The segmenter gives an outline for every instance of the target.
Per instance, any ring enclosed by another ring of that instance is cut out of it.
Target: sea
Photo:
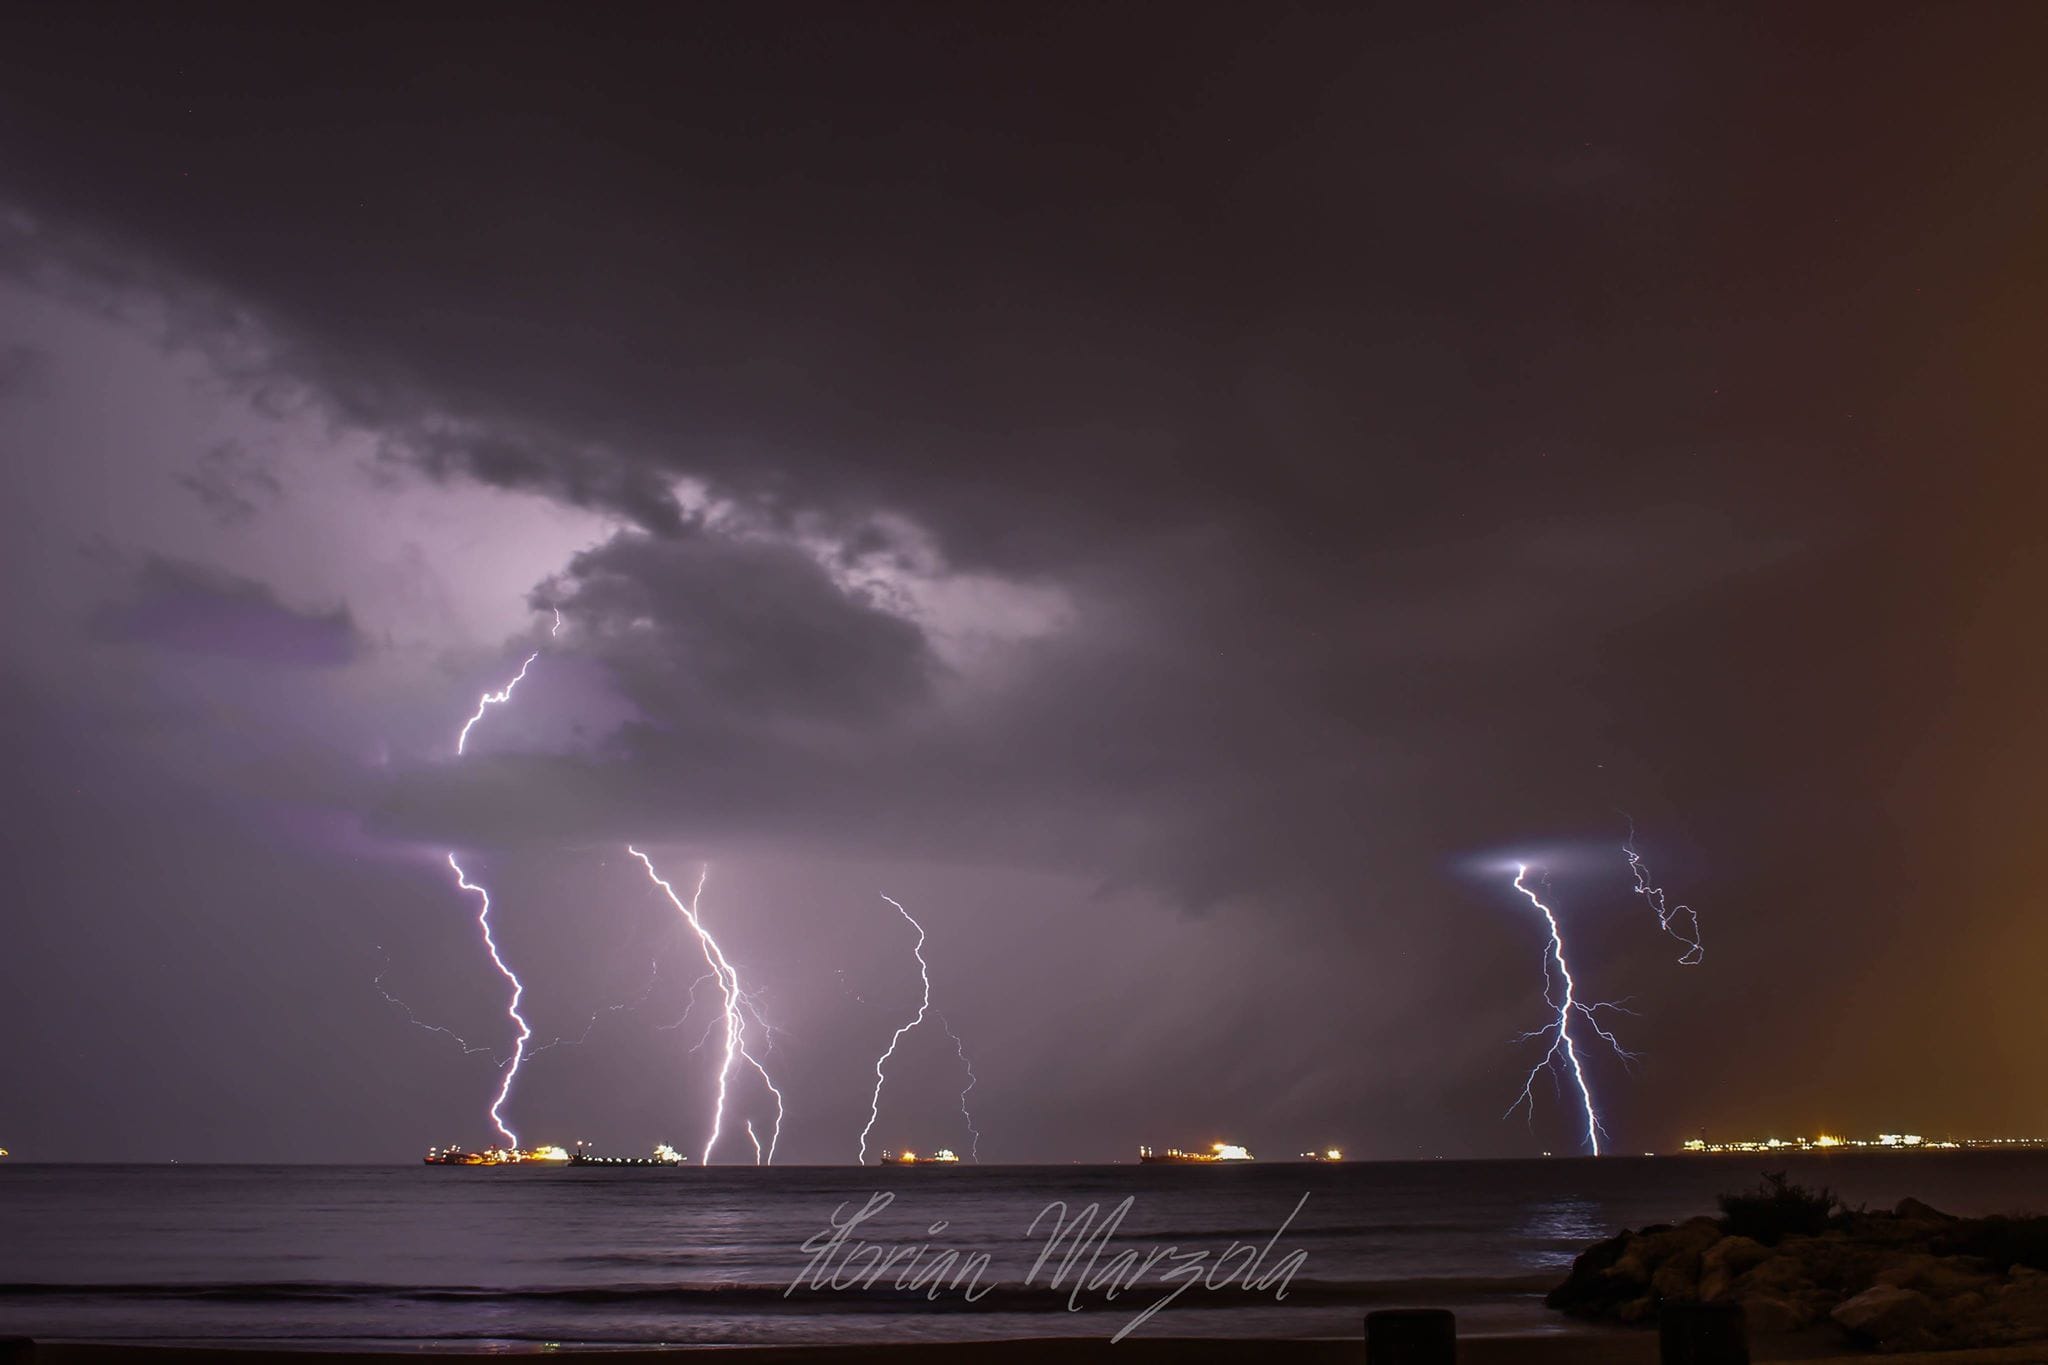
[[[1850,1206],[1888,1207],[1907,1195],[1965,1215],[2048,1209],[2048,1152],[2000,1152],[1153,1166],[687,1167],[682,1168],[0,1164],[0,1336],[173,1343],[286,1344],[305,1349],[797,1344],[1109,1336],[1357,1338],[1364,1311],[1387,1306],[1451,1307],[1463,1336],[1591,1331],[1545,1310],[1540,1299],[1587,1244],[1617,1231],[1714,1211],[1716,1194],[1754,1185],[1766,1167],[1836,1191]]]

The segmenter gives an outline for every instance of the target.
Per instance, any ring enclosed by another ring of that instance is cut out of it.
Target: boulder
[[[1833,1321],[1857,1338],[1883,1348],[1924,1344],[1936,1314],[1933,1302],[1920,1292],[1891,1285],[1877,1285],[1839,1304],[1830,1315]]]
[[[1597,1317],[1609,1314],[1623,1303],[1640,1296],[1647,1285],[1647,1274],[1637,1281],[1632,1275],[1612,1275],[1634,1235],[1626,1230],[1616,1236],[1594,1244],[1575,1258],[1567,1279],[1546,1296],[1546,1306],[1580,1316]]]
[[[1987,1293],[1996,1284],[1997,1278],[1977,1263],[1966,1258],[1919,1253],[1905,1256],[1877,1271],[1874,1277],[1874,1284],[1918,1290],[1937,1300],[1943,1300],[1967,1293]]]
[[[1644,1295],[1621,1305],[1613,1314],[1615,1320],[1624,1324],[1635,1325],[1653,1321],[1657,1311],[1657,1303],[1650,1295]]]
[[[1914,1198],[1908,1197],[1901,1200],[1895,1207],[1893,1212],[1895,1218],[1906,1221],[1935,1223],[1956,1221],[1955,1216],[1943,1212]]]
[[[1697,1295],[1702,1301],[1717,1301],[1727,1297],[1735,1279],[1770,1257],[1773,1253],[1759,1242],[1745,1236],[1728,1236],[1714,1243],[1703,1253]]]
[[[1694,1300],[1700,1297],[1699,1292],[1702,1258],[1698,1251],[1687,1251],[1664,1261],[1653,1274],[1651,1282],[1652,1292],[1661,1300]]]
[[[1793,1331],[1806,1324],[1798,1310],[1783,1300],[1765,1295],[1749,1295],[1740,1300],[1748,1330],[1760,1336],[1779,1335]]]
[[[1791,1292],[1802,1292],[1815,1288],[1805,1260],[1793,1251],[1778,1250],[1740,1276],[1735,1285],[1738,1299],[1747,1294],[1782,1296]]]

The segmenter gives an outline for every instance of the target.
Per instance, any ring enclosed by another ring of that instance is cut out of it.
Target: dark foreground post
[[[1435,1309],[1377,1310],[1365,1315],[1366,1365],[1454,1365],[1456,1354],[1456,1327],[1454,1314],[1448,1310]]]
[[[19,1337],[0,1337],[0,1365],[29,1365],[34,1356],[34,1343],[32,1339]]]
[[[1660,1365],[1750,1365],[1745,1319],[1740,1305],[1733,1303],[1665,1303],[1660,1312]]]

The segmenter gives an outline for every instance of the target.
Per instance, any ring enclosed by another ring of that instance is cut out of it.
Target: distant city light
[[[1839,1135],[1825,1134],[1809,1137],[1750,1139],[1710,1142],[1703,1138],[1688,1139],[1682,1146],[1686,1153],[1771,1153],[1789,1151],[1825,1151],[1837,1149],[1918,1150],[2048,1149],[2048,1138],[2007,1137],[1995,1138],[1931,1139],[1919,1134],[1886,1133],[1870,1138],[1846,1138]]]

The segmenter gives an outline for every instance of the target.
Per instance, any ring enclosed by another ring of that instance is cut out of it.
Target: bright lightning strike
[[[885,894],[881,897],[899,912],[918,934],[912,952],[919,968],[923,994],[916,1012],[910,1021],[896,1029],[887,1047],[875,1062],[876,1083],[871,1100],[870,1118],[860,1135],[859,1163],[864,1166],[869,1136],[879,1116],[879,1102],[885,1080],[885,1064],[902,1038],[921,1023],[930,1009],[931,989],[928,965],[922,951],[926,938],[924,929],[899,902]]]
[[[538,658],[538,650],[527,657],[514,677],[498,692],[484,694],[480,699],[476,711],[463,726],[458,735],[457,754],[462,755],[465,751],[467,737],[474,725],[483,719],[489,707],[509,701],[518,683],[523,680],[532,663]],[[558,612],[556,630],[560,624]]]
[[[1635,847],[1635,829],[1632,819],[1623,814],[1629,825],[1628,837],[1622,847],[1635,881],[1635,889],[1652,908],[1665,932],[1686,946],[1678,962],[1683,965],[1696,965],[1703,961],[1704,951],[1697,912],[1687,905],[1667,906],[1665,891],[1652,883],[1648,871]]]
[[[642,863],[652,881],[663,891],[693,930],[724,999],[723,1015],[725,1050],[718,1076],[712,1124],[703,1149],[702,1162],[708,1165],[723,1128],[731,1075],[738,1064],[743,1062],[757,1073],[775,1101],[775,1119],[764,1151],[749,1121],[747,1133],[755,1147],[757,1163],[772,1164],[784,1115],[784,1099],[763,1064],[748,1050],[745,1033],[746,1015],[754,1010],[735,969],[700,919],[697,907],[708,875],[708,864],[701,873],[690,901],[686,904],[670,883],[660,876],[648,856],[629,845],[628,852]]]
[[[1577,1015],[1627,1063],[1635,1057],[1623,1048],[1615,1037],[1600,1025],[1595,1011],[1604,1008],[1627,1012],[1619,1002],[1582,1003],[1577,997],[1577,984],[1567,963],[1561,929],[1555,913],[1525,883],[1527,866],[1518,864],[1513,886],[1541,912],[1549,929],[1549,944],[1544,961],[1544,999],[1557,1013],[1556,1019],[1544,1027],[1523,1035],[1519,1041],[1548,1036],[1552,1039],[1542,1059],[1530,1070],[1521,1094],[1502,1117],[1506,1117],[1526,1103],[1533,1120],[1534,1102],[1533,1086],[1537,1077],[1549,1069],[1555,1076],[1562,1053],[1563,1067],[1576,1087],[1583,1108],[1587,1140],[1591,1154],[1599,1157],[1604,1132],[1571,1025]],[[1564,986],[1561,1000],[1553,995],[1552,962]]]
[[[462,890],[476,894],[480,901],[478,923],[491,960],[513,989],[507,1011],[517,1030],[514,1054],[505,1069],[499,1090],[489,1110],[492,1121],[508,1147],[517,1149],[518,1139],[505,1123],[501,1111],[526,1054],[525,1047],[533,1032],[519,1010],[524,986],[502,959],[494,939],[490,923],[490,896],[483,886],[470,883],[454,854],[450,853],[447,860]]]

